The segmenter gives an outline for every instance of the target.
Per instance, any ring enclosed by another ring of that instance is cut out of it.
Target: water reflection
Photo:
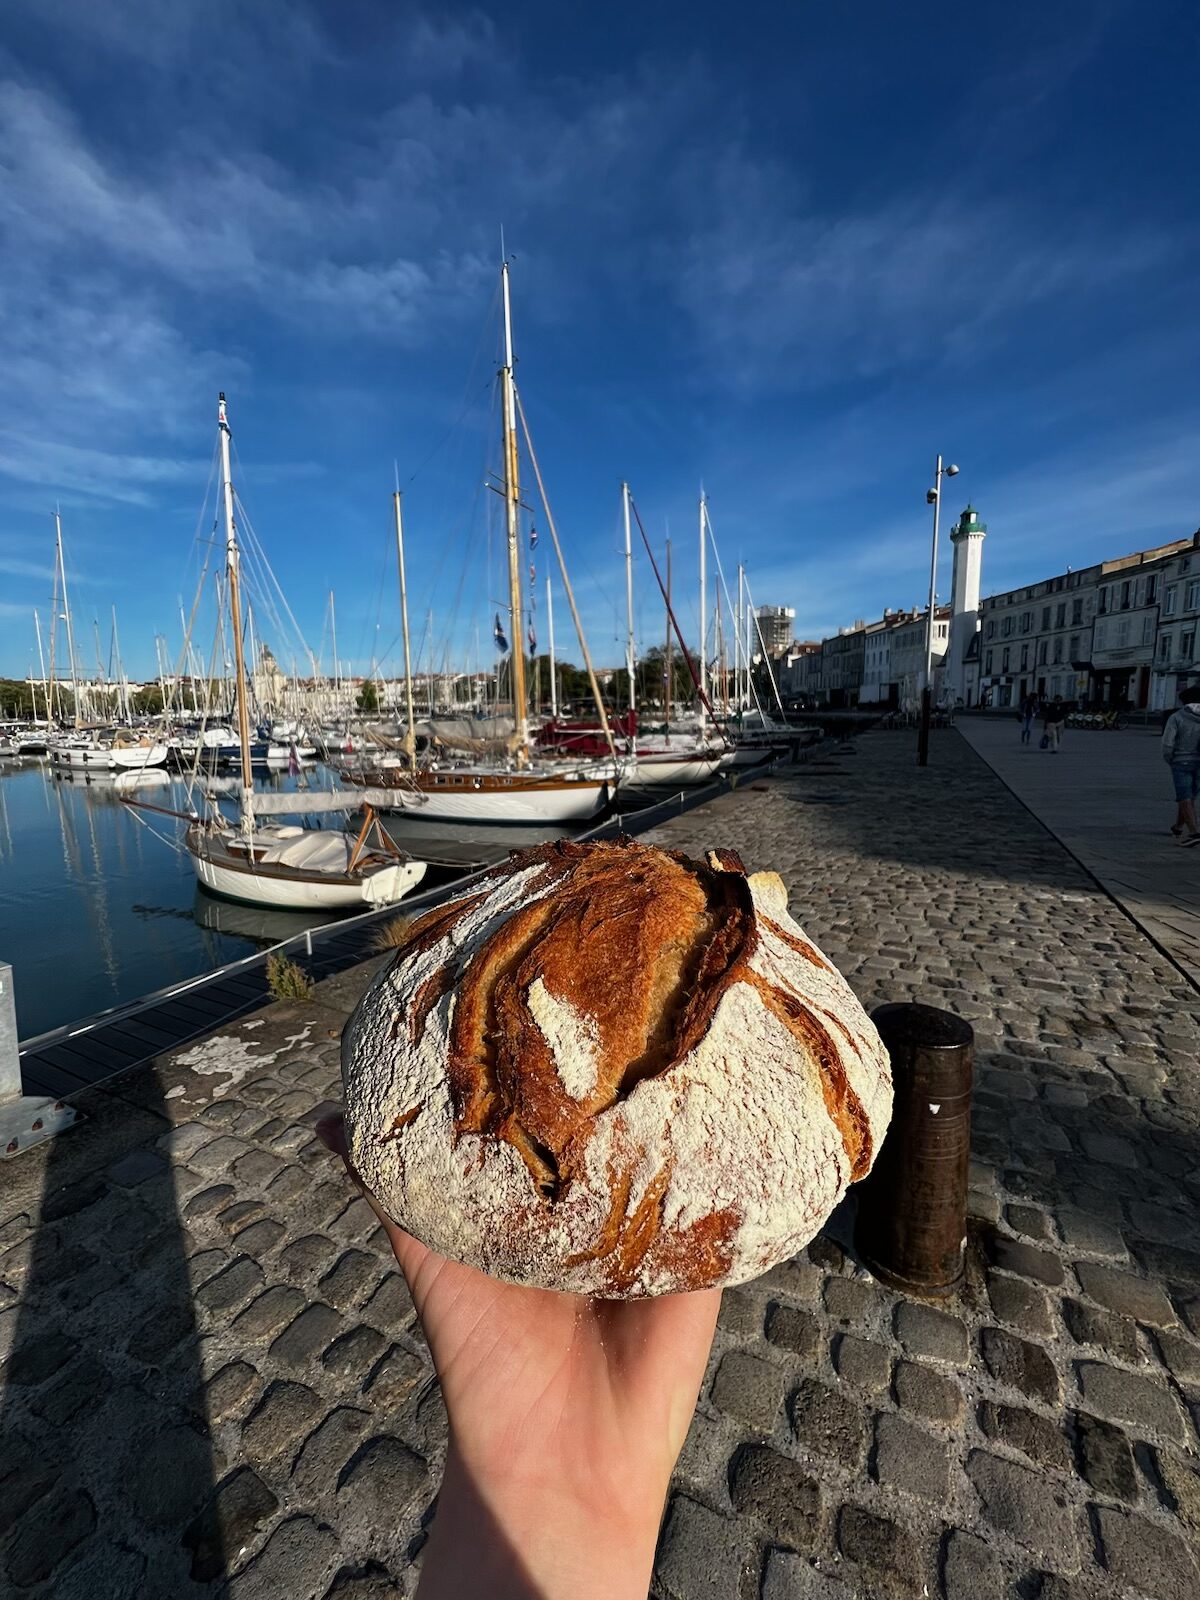
[[[182,826],[168,817],[130,810],[112,774],[58,775],[45,762],[25,761],[0,766],[0,958],[14,963],[19,1032],[23,1039],[209,970],[284,937],[252,908],[205,904],[179,837]],[[149,793],[152,804],[189,810],[187,784],[165,773]],[[285,916],[288,935],[326,919],[315,913],[311,921]],[[270,787],[293,787],[296,781],[281,777]]]

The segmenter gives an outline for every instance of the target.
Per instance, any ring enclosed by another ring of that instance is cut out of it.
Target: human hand
[[[646,1594],[664,1496],[691,1420],[714,1332],[721,1294],[709,1291],[630,1301],[599,1300],[506,1284],[431,1251],[388,1219],[351,1166],[341,1118],[321,1124],[317,1133],[339,1156],[385,1228],[416,1306],[442,1387],[451,1428],[451,1445],[435,1529],[422,1574],[422,1600],[454,1594],[614,1600]]]

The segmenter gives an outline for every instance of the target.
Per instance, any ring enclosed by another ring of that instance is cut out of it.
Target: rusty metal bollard
[[[871,1016],[892,1059],[894,1105],[891,1125],[869,1176],[860,1184],[855,1243],[864,1265],[886,1285],[920,1295],[937,1296],[953,1294],[963,1279],[965,1260],[966,1201],[970,1142],[973,1030],[966,1021],[945,1011],[915,1002],[880,1006]]]

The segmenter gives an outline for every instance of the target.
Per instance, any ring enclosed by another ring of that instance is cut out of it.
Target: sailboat
[[[521,639],[523,612],[521,576],[519,455],[508,261],[501,264],[504,347],[504,363],[501,369],[504,487],[512,648],[511,663],[515,727],[501,758],[490,761],[439,757],[417,764],[413,717],[412,684],[400,490],[393,497],[401,594],[407,702],[406,767],[381,766],[340,770],[343,781],[391,791],[395,808],[428,819],[477,822],[569,824],[592,820],[610,805],[622,773],[602,711],[601,715],[610,757],[574,764],[532,765],[525,658]],[[558,537],[543,493],[543,500],[556,550]],[[530,445],[530,458],[541,490],[541,477]],[[574,614],[574,600],[564,572],[567,594]],[[505,639],[497,617],[497,643]],[[593,692],[599,705],[599,691],[592,674]]]
[[[411,858],[392,841],[366,797],[346,794],[256,794],[253,787],[247,677],[242,629],[241,567],[230,462],[230,434],[223,392],[218,405],[221,484],[226,540],[226,580],[234,654],[237,726],[241,761],[236,824],[227,820],[215,805],[208,817],[191,817],[183,840],[199,882],[208,889],[236,900],[270,907],[334,910],[396,903],[425,876],[426,863]],[[361,810],[364,819],[356,832],[349,829],[306,829],[293,823],[263,822],[258,816]]]
[[[664,725],[661,731],[639,731],[636,703],[636,662],[634,632],[631,513],[636,516],[628,483],[622,483],[626,604],[626,674],[628,685],[628,713],[612,720],[612,727],[626,736],[633,761],[626,779],[631,787],[675,789],[703,784],[715,777],[730,755],[724,738],[709,728],[704,647],[701,641],[699,673],[695,679],[700,708],[698,721],[672,730],[670,721],[672,629],[678,630],[670,599],[670,542],[667,548],[667,581],[663,591],[667,620],[667,646],[664,658]],[[554,723],[539,735],[539,743],[590,754],[602,749],[599,724],[592,722]],[[706,510],[703,494],[700,503],[700,585],[702,618],[706,606],[705,526]]]
[[[83,692],[77,669],[73,621],[68,594],[60,514],[55,511],[55,566],[50,647],[50,694],[54,689],[54,655],[59,619],[65,622],[71,678],[73,732],[63,734],[49,744],[49,753],[52,766],[76,773],[108,773],[116,771],[139,771],[165,764],[168,751],[164,743],[128,728],[99,731],[85,727],[82,716]],[[57,611],[61,596],[62,612]]]

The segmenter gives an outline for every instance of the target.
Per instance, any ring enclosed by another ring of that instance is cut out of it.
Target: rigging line
[[[494,327],[500,291],[498,285],[493,291],[492,298],[480,328],[475,350],[470,365],[462,403],[457,416],[439,440],[407,478],[406,485],[411,485],[430,463],[460,427],[473,402],[473,396],[477,385],[476,372],[481,359],[489,330]]]
[[[242,524],[254,546],[294,631],[294,640],[287,639],[289,647],[293,642],[298,643],[304,655],[310,655],[304,635],[289,606],[286,595],[278,581],[254,528],[252,521],[241,497],[235,490],[235,499],[241,514]],[[231,434],[230,442],[237,469],[239,481],[245,480],[246,476],[244,467],[238,452],[235,438]],[[287,635],[277,614],[274,619],[281,635]]]
[[[786,715],[776,682],[770,659],[763,636],[761,626],[751,593],[747,575],[745,582],[747,597],[755,622],[755,630],[759,640],[774,695],[781,715]]]
[[[277,631],[277,643],[281,652],[291,654],[297,642],[303,654],[308,654],[307,644],[302,631],[291,610],[284,592],[276,577],[247,512],[239,497],[235,494],[244,538],[243,545],[251,559],[254,584],[268,621]],[[276,595],[293,630],[290,634],[276,603]]]
[[[472,558],[478,525],[477,513],[481,495],[485,487],[486,459],[489,447],[484,446],[485,471],[477,475],[469,511],[465,519],[467,534],[467,546],[465,554],[459,565],[459,574],[454,601],[444,633],[448,645],[452,630],[457,626],[462,600],[462,593],[468,574],[472,569]],[[448,536],[439,541],[440,554],[432,577],[425,588],[423,609],[427,612],[436,596],[444,566],[454,547],[454,537]],[[491,406],[490,411],[491,419],[495,416],[498,387],[494,380],[490,380]]]
[[[436,593],[452,544],[450,539],[440,540],[440,552],[432,578],[428,584],[425,598],[430,604]],[[473,523],[481,489],[481,484],[477,483],[472,499],[471,508],[468,519],[468,528]],[[488,384],[492,395],[491,416],[495,415],[495,396],[499,385],[492,379]],[[466,567],[465,562],[460,569],[459,591],[464,580]],[[455,611],[458,603],[456,598]]]
[[[710,715],[715,718],[716,714],[707,695],[701,688],[698,675],[691,655],[683,638],[678,621],[669,600],[649,541],[632,495],[629,496],[630,506],[640,532],[672,626],[678,641],[698,696]]]
[[[606,741],[614,762],[619,762],[616,746],[594,670],[561,547],[555,523],[538,463],[520,393],[515,384],[510,382],[510,391],[515,402],[530,459],[558,562],[563,586],[575,627],[589,681]],[[514,650],[524,648],[518,632],[513,642]],[[519,630],[522,618],[515,618],[515,625]]]
[[[466,557],[460,565],[453,603],[444,632],[447,652],[450,646],[450,641],[457,628],[467,576],[471,566],[470,558],[472,553],[477,525],[477,514],[480,497],[484,489],[483,478],[479,477],[473,493],[471,507],[467,522],[468,538]],[[443,561],[446,556],[444,546]]]

